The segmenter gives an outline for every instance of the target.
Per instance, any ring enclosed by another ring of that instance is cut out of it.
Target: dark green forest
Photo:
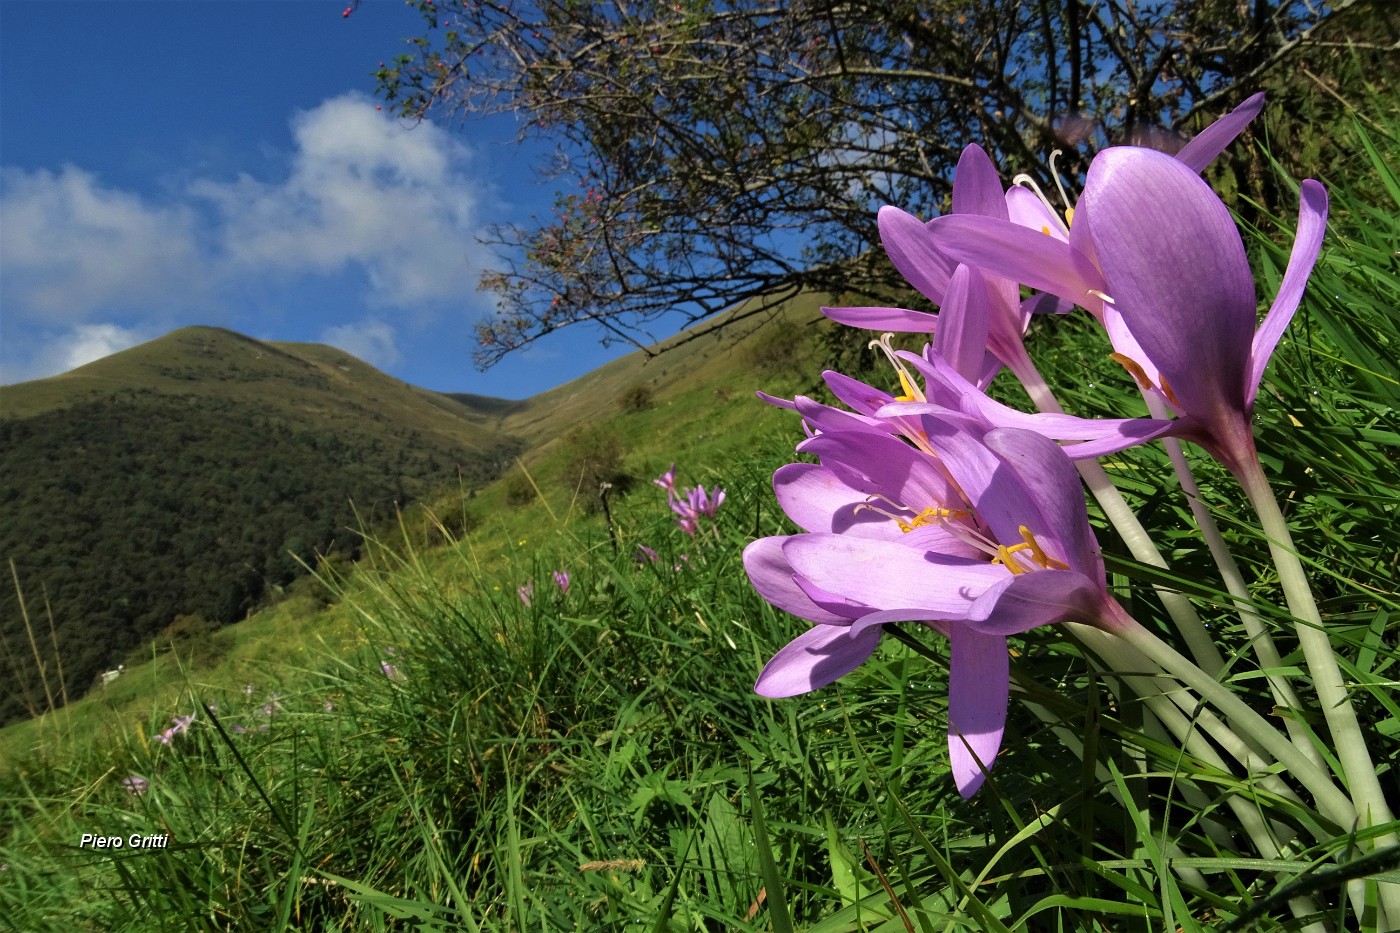
[[[89,689],[100,672],[151,650],[152,641],[172,627],[205,631],[239,620],[326,555],[355,558],[362,524],[394,517],[394,510],[438,487],[479,484],[498,474],[520,447],[492,433],[486,446],[470,447],[363,404],[340,400],[363,419],[359,431],[346,430],[346,420],[297,415],[284,392],[263,402],[209,391],[179,394],[149,389],[123,389],[22,418],[0,419],[0,556],[13,564],[19,589],[6,568],[6,586],[0,589],[1,670],[15,688],[0,692],[0,725],[24,717],[46,706],[19,602],[22,591],[32,629],[46,659],[51,658],[49,620],[51,614],[70,699]]]

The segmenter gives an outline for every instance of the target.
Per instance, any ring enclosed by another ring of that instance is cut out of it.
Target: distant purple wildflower
[[[386,678],[393,680],[398,679],[398,673],[395,667],[387,660],[381,660],[380,664],[381,670]]]
[[[683,531],[692,536],[698,531],[700,516],[713,518],[725,498],[725,490],[716,489],[713,497],[704,489],[703,485],[699,485],[686,491],[683,495],[674,492],[669,493],[669,504],[672,510],[677,516],[677,522]]]
[[[668,494],[673,493],[675,489],[675,477],[676,467],[674,462],[668,470],[659,477],[653,480],[653,484],[668,492]]]
[[[638,544],[636,553],[633,558],[639,563],[656,563],[660,561],[660,557],[657,551],[643,544]]]
[[[172,719],[173,724],[169,731],[175,734],[181,734],[187,732],[189,726],[195,718],[194,714],[183,716],[177,716]]]
[[[333,712],[335,708],[333,702],[327,699],[324,703],[324,710],[327,712]]]
[[[564,570],[557,570],[552,573],[554,581],[562,593],[567,593],[570,586],[571,579],[569,573]]]
[[[517,591],[520,599],[526,607],[531,606],[534,590],[533,582],[531,581],[519,586]]]
[[[149,787],[149,781],[145,778],[134,774],[123,779],[121,783],[126,789],[130,795],[134,797],[139,796],[147,791]]]

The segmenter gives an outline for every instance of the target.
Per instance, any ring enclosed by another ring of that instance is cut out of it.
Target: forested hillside
[[[499,474],[520,446],[457,402],[401,384],[344,353],[326,347],[264,344],[223,330],[189,328],[62,376],[6,388],[0,419],[0,558],[13,562],[32,628],[46,649],[56,639],[70,696],[84,693],[98,674],[172,625],[202,631],[237,620],[325,553],[354,554],[361,518],[392,517],[394,508],[447,484],[477,485]],[[0,692],[0,723],[46,707],[13,579],[0,594],[0,631],[8,689]]]

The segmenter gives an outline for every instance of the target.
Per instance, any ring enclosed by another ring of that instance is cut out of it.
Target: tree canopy
[[[999,162],[1053,186],[1048,157],[1057,147],[1068,151],[1059,168],[1074,178],[1098,146],[1127,139],[1167,148],[1257,87],[1263,77],[1320,44],[1325,25],[1366,9],[1377,22],[1387,15],[1369,0],[1325,3],[1261,0],[785,0],[715,4],[708,0],[414,0],[425,18],[426,32],[376,74],[381,92],[403,117],[515,112],[526,129],[556,144],[544,172],[576,181],[577,189],[558,196],[553,217],[494,230],[504,264],[482,278],[498,300],[498,314],[478,325],[477,363],[485,368],[541,336],[574,323],[593,322],[611,339],[644,344],[649,323],[678,308],[695,321],[761,293],[778,302],[800,289],[875,297],[899,285],[892,268],[874,251],[876,208],[890,203],[927,217],[946,205],[952,168],[966,142],[977,141]],[[1386,50],[1383,44],[1344,34],[1332,44]]]

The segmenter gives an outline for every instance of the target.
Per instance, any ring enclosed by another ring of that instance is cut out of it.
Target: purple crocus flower
[[[656,550],[644,544],[638,544],[634,559],[639,563],[656,563],[660,561],[660,555]]]
[[[673,463],[668,470],[660,476],[653,480],[653,484],[670,493],[674,491],[675,485],[676,465]]]
[[[725,490],[716,489],[713,498],[701,484],[697,486],[682,493],[671,492],[667,495],[670,507],[677,516],[677,522],[683,531],[692,536],[696,533],[699,527],[699,521],[702,516],[713,518],[725,498]]]
[[[527,607],[531,607],[534,590],[533,581],[518,586],[517,591],[518,595],[523,604]]]
[[[133,774],[123,779],[121,783],[132,797],[136,797],[145,793],[149,787],[149,780],[141,776]]]
[[[928,235],[929,224],[893,206],[882,207],[877,217],[881,241],[892,264],[912,286],[942,309],[938,315],[897,308],[822,308],[824,314],[841,323],[869,329],[934,334],[933,347],[967,377],[985,388],[1003,363],[1017,372],[1030,364],[1021,341],[1032,311],[1040,304],[1035,301],[1020,302],[1016,283],[993,271],[975,271],[962,267]],[[953,188],[953,213],[1008,220],[1008,210],[1002,186],[990,157],[977,145],[966,146],[956,167]]]
[[[1240,236],[1225,205],[1188,163],[1152,150],[1115,146],[1094,158],[1067,243],[1011,224],[986,223],[983,218],[939,218],[932,228],[935,241],[963,261],[997,268],[1033,287],[1046,290],[1084,306],[1104,323],[1119,360],[1145,390],[1179,416],[1171,432],[1197,442],[1238,475],[1242,465],[1256,459],[1250,418],[1267,362],[1297,308],[1321,246],[1327,211],[1326,191],[1318,181],[1303,181],[1298,233],[1279,292],[1263,323],[1256,330],[1255,287]]]
[[[395,667],[387,660],[381,660],[380,664],[381,670],[385,677],[391,680],[397,680],[399,675]]]
[[[175,734],[181,734],[186,732],[195,718],[194,714],[173,717],[172,722],[173,724],[169,731]]]
[[[571,582],[569,573],[564,570],[557,570],[552,572],[552,576],[561,593],[567,594]]]
[[[754,686],[762,696],[788,697],[826,685],[857,667],[873,652],[885,623],[917,620],[951,639],[949,749],[955,783],[965,797],[977,791],[1000,746],[1008,700],[1009,666],[1006,637],[1038,626],[1073,619],[1113,630],[1125,616],[1108,593],[1102,562],[1087,520],[1082,490],[1072,464],[1055,443],[1037,434],[1013,429],[983,430],[972,418],[927,414],[918,416],[927,449],[864,432],[823,434],[802,443],[798,451],[819,456],[820,464],[790,464],[774,474],[779,505],[807,533],[756,540],[744,552],[745,567],[758,593],[775,606],[817,624],[773,656]]]

